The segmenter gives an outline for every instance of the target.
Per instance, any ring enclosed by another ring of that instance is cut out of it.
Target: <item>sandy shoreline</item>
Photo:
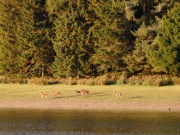
[[[4,100],[6,101],[0,101],[0,107],[1,109],[6,108],[19,108],[38,109],[67,109],[86,110],[101,110],[128,111],[172,111],[179,112],[180,110],[180,104],[179,102],[175,103],[151,103],[147,102],[143,103],[131,102],[113,103],[99,103],[89,102],[71,101],[45,101],[47,100],[41,101],[8,101]]]

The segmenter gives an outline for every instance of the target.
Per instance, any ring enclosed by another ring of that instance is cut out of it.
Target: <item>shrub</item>
[[[77,79],[75,78],[70,77],[65,79],[65,84],[70,85],[76,85],[77,83]]]
[[[159,84],[159,86],[166,86],[173,85],[173,81],[169,78],[168,78],[161,80]]]
[[[116,78],[115,80],[114,76],[112,76],[109,74],[105,74],[105,75],[97,77],[94,79],[94,84],[97,85],[106,85],[115,84],[116,82]]]
[[[22,78],[18,78],[8,77],[1,76],[0,79],[0,83],[9,84],[9,83],[13,83],[26,84],[28,82],[27,79]]]
[[[117,78],[116,83],[119,84],[127,84],[127,76],[125,72],[123,72],[121,76],[120,74]]]
[[[127,84],[127,80],[124,78],[120,78],[116,80],[116,84]]]
[[[157,86],[163,86],[172,85],[173,83],[172,79],[170,79],[170,78],[166,76],[161,76],[155,75],[153,76],[144,76],[142,80],[142,85]]]
[[[94,85],[94,78],[90,78],[86,80],[85,84],[88,85]]]
[[[127,83],[131,85],[141,85],[142,83],[142,77],[137,76],[133,76],[129,78],[128,77]]]
[[[28,83],[32,84],[43,85],[48,85],[49,83],[48,79],[46,78],[40,78],[34,77],[36,78],[32,78],[28,80]]]
[[[17,78],[15,81],[15,83],[23,84],[27,84],[28,83],[27,79]]]
[[[1,83],[5,84],[10,83],[10,79],[6,77],[2,76],[0,78],[0,83]]]
[[[53,85],[54,84],[58,84],[62,82],[58,79],[54,78],[48,78],[48,84]]]
[[[78,79],[77,82],[78,85],[85,85],[86,84],[86,80],[88,79],[85,79],[81,78],[83,79]]]
[[[174,84],[180,84],[180,78],[176,76],[175,76],[171,79],[173,83]]]

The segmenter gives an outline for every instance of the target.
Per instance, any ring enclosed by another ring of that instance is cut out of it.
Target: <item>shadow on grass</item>
[[[131,99],[134,99],[143,98],[143,96],[134,96],[136,97],[131,97]]]
[[[91,93],[92,96],[100,96],[98,97],[104,96],[108,96],[112,94],[107,94],[103,92],[98,92],[96,93]]]
[[[72,95],[70,96],[62,96],[52,98],[54,99],[59,99],[66,98],[70,98],[77,97],[77,95]]]
[[[102,92],[98,92],[92,93],[90,92],[89,94],[85,95],[78,94],[70,95],[64,96],[66,95],[58,96],[54,96],[53,99],[58,99],[69,98],[82,97],[94,97],[92,96],[97,97],[110,96],[113,94],[109,94]],[[137,97],[132,97],[135,98]]]
[[[133,96],[135,97],[130,97],[126,98],[127,100],[138,99],[143,98],[143,96]]]
[[[95,95],[104,94],[104,92],[95,92],[97,93],[92,93],[92,95]]]

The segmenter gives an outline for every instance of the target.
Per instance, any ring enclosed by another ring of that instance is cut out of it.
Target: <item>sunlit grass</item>
[[[180,86],[172,86],[156,87],[148,86],[128,85],[114,85],[98,86],[76,85],[62,85],[58,84],[54,85],[44,85],[20,84],[0,84],[0,100],[51,100],[72,101],[79,101],[100,102],[180,102]],[[82,95],[84,96],[78,96],[75,91],[75,90],[79,90],[81,89],[84,88],[90,91],[90,93],[88,96]],[[114,94],[113,96],[113,91],[121,92],[122,93],[122,97],[120,98],[116,98]],[[61,96],[57,97],[55,97],[50,93],[53,91],[57,91],[61,92]],[[40,98],[40,92],[49,94],[48,95],[48,96],[44,98]]]

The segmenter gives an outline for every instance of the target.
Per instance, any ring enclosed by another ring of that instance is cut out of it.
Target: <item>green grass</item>
[[[41,86],[43,85],[22,84],[0,84],[0,100],[52,100],[73,101],[79,101],[100,102],[180,102],[180,86],[172,86],[156,87],[148,86],[128,85],[114,85],[98,86],[76,85],[63,85],[59,84],[53,85],[49,85]],[[76,95],[75,90],[79,90],[81,89],[84,88],[90,91],[90,92],[89,96],[78,96]],[[122,93],[122,98],[116,98],[113,94],[113,90]],[[50,93],[53,91],[59,91],[62,93],[60,97],[55,97]],[[44,98],[40,98],[40,92],[47,93],[48,97]]]

